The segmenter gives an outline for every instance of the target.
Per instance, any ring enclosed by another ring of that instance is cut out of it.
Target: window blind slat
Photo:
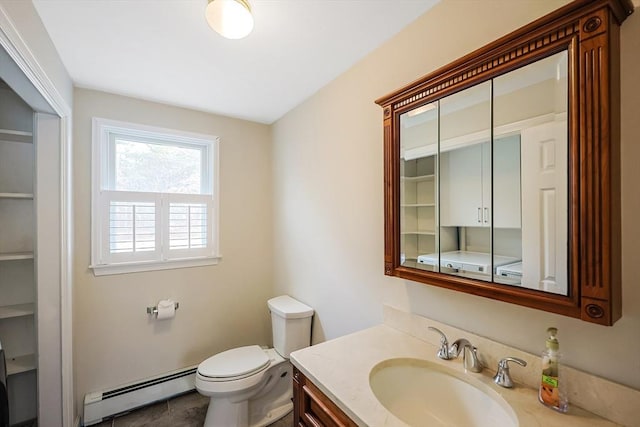
[[[154,202],[118,201],[111,200],[109,208],[109,248],[111,253],[133,253],[151,251],[156,251],[156,206]]]
[[[199,249],[206,248],[208,227],[207,220],[207,205],[203,203],[169,203],[169,235],[168,237],[170,250],[185,249]]]

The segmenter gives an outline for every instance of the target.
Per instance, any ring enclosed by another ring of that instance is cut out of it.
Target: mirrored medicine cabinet
[[[490,44],[376,101],[383,108],[385,175],[385,274],[544,310],[610,326],[621,316],[620,232],[619,27],[634,8],[628,0],[578,0],[571,3]]]

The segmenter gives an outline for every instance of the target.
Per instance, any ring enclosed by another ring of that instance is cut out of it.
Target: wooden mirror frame
[[[611,325],[621,317],[621,234],[620,167],[620,69],[619,65],[620,25],[634,10],[631,0],[577,0],[463,57],[376,101],[383,108],[384,152],[385,274],[419,282],[556,313],[604,325]],[[568,261],[569,291],[567,296],[406,267],[400,264],[400,114],[564,50],[568,52],[569,134],[568,179],[569,188]]]

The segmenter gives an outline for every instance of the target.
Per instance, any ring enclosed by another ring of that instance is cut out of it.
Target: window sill
[[[95,276],[122,274],[162,270],[186,268],[212,265],[216,265],[222,258],[220,255],[215,257],[206,257],[190,259],[186,259],[161,261],[136,262],[116,264],[90,265],[89,268],[92,269]]]

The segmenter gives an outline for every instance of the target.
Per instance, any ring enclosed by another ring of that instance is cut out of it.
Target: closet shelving
[[[35,355],[32,353],[26,355],[14,356],[8,356],[6,360],[7,374],[10,376],[25,372],[31,371],[36,369]],[[18,304],[6,306],[0,306],[0,320],[5,319],[34,316],[35,312],[35,303],[27,303],[25,304]]]
[[[402,174],[400,180],[401,192],[400,213],[402,217],[400,235],[402,242],[404,264],[416,263],[418,254],[431,253],[435,250],[436,243],[435,222],[436,193],[435,160],[434,155],[402,162]]]
[[[36,325],[37,306],[36,302],[35,259],[35,172],[34,117],[33,111],[12,89],[0,80],[0,341],[5,352],[10,406],[11,423],[16,424],[36,418],[35,407],[37,386]]]
[[[33,194],[29,193],[0,193],[0,199],[21,199],[32,200],[33,198]]]
[[[35,258],[33,252],[8,252],[6,253],[0,253],[0,261],[8,261],[19,260],[31,259]]]
[[[0,142],[27,143],[33,143],[33,133],[28,131],[24,131],[5,129],[0,129]]]
[[[28,303],[26,304],[19,304],[4,306],[0,306],[0,319],[4,319],[16,317],[27,316],[33,315],[35,306],[33,303]]]
[[[29,354],[20,356],[10,357],[6,358],[7,374],[9,376],[27,372],[32,371],[36,369],[36,363],[34,354]]]

